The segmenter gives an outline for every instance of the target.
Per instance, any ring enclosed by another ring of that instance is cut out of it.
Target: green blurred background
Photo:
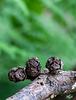
[[[64,70],[72,70],[73,68],[76,64],[76,0],[0,0],[0,100],[6,100],[4,99],[12,95],[18,91],[30,82],[29,80],[23,82],[17,83],[10,82],[8,78],[8,73],[11,68],[19,66],[24,66],[25,68],[25,61],[31,57],[35,56],[39,58],[41,62],[43,67],[42,69],[46,68],[45,67],[45,63],[48,58],[52,56],[58,56],[64,63]]]

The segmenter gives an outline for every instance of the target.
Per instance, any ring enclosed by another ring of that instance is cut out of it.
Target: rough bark
[[[19,92],[12,96],[6,99],[7,100],[44,100],[50,97],[53,98],[60,94],[63,94],[61,95],[71,93],[76,91],[76,82],[75,84],[76,80],[76,71],[61,71],[57,74],[56,75],[52,74],[48,73],[50,72],[45,73],[41,73],[36,79],[31,82],[33,83],[31,83],[19,91]]]

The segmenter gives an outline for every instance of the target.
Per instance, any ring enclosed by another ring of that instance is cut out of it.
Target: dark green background
[[[25,68],[25,61],[31,57],[35,56],[39,58],[41,62],[43,67],[42,69],[44,69],[47,59],[52,56],[58,56],[64,63],[64,70],[72,70],[73,68],[76,64],[76,0],[0,0],[0,100],[6,100],[4,99],[12,95],[18,91],[30,82],[29,80],[23,82],[17,83],[10,82],[8,79],[8,73],[11,68],[19,66],[24,66]]]

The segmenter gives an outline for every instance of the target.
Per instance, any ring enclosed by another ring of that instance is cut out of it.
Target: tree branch
[[[50,74],[47,70],[47,74],[46,71],[45,71],[41,73],[36,79],[32,81],[32,83],[28,85],[21,90],[19,92],[12,96],[6,99],[7,100],[44,100],[50,97],[53,98],[60,94],[66,94],[71,93],[76,91],[76,82],[75,84],[76,80],[76,71],[61,71],[57,74],[53,75],[55,74]]]

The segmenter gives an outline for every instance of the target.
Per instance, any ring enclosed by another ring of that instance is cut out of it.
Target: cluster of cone
[[[21,66],[15,67],[10,70],[8,74],[9,80],[14,82],[25,81],[23,80],[28,79],[32,80],[36,78],[36,77],[40,75],[41,71],[41,67],[42,67],[40,62],[38,58],[36,57],[32,57],[26,61],[26,68],[25,68]],[[55,55],[54,57],[50,57],[47,61],[46,63],[46,67],[49,71],[49,74],[55,74],[59,73],[62,69],[62,66],[65,64],[61,61],[62,60],[57,57]]]

